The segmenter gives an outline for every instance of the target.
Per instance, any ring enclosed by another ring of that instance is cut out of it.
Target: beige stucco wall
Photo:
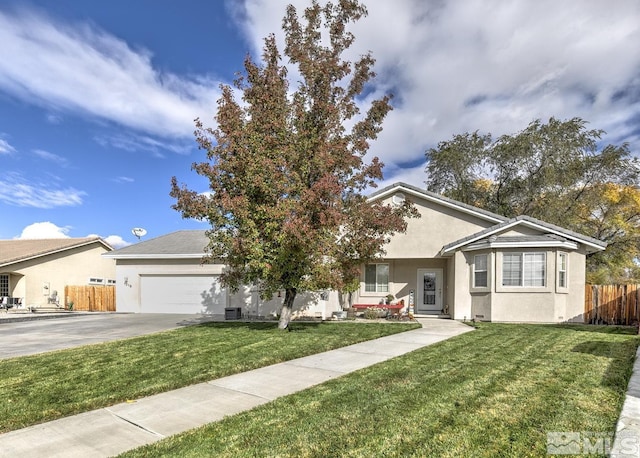
[[[452,318],[459,320],[466,320],[471,319],[471,308],[472,304],[471,297],[469,293],[470,269],[463,252],[456,252],[453,257],[452,262],[454,271],[453,286],[453,301],[450,307]]]
[[[248,317],[274,317],[280,314],[284,298],[284,291],[279,294],[274,294],[271,299],[267,299],[261,298],[258,290],[253,287],[245,287],[240,289],[237,293],[230,295],[229,304],[233,307],[241,307],[244,315]],[[308,292],[302,291],[297,293],[296,297],[294,301],[293,312],[294,317],[306,317],[327,319],[331,318],[333,312],[341,310],[338,293],[334,291],[324,291]]]
[[[23,306],[40,306],[47,305],[47,300],[53,291],[57,291],[60,305],[66,304],[64,293],[65,286],[72,286],[87,285],[89,277],[102,278],[112,280],[116,278],[115,261],[100,256],[108,251],[103,245],[96,243],[40,257],[11,265],[0,272],[1,273],[10,275],[10,292],[13,297],[23,297]]]
[[[502,250],[456,253],[464,258],[459,264],[465,265],[466,273],[456,269],[466,279],[455,283],[461,292],[465,289],[470,292],[471,303],[469,316],[481,320],[490,320],[496,322],[541,322],[545,323],[566,322],[583,322],[585,273],[585,256],[584,247],[576,251],[571,251],[560,249],[524,249]],[[502,253],[507,251],[522,252],[546,252],[546,286],[538,288],[502,287],[502,266],[501,261]],[[472,290],[471,283],[473,255],[487,252],[490,256],[490,269],[489,280],[490,288],[486,291]],[[557,272],[558,252],[568,253],[568,288],[564,289],[557,288]],[[455,318],[461,319],[460,313],[456,313]],[[465,304],[464,297],[458,298]],[[455,304],[459,311],[459,302]]]
[[[442,247],[447,244],[489,227],[495,224],[480,218],[413,196],[406,196],[413,201],[421,216],[420,218],[407,218],[407,232],[394,235],[389,243],[385,245],[385,257],[391,259],[433,258],[437,257]],[[390,203],[390,198],[385,203]]]
[[[492,316],[491,313],[492,309],[491,305],[492,299],[491,293],[471,293],[471,317],[477,320],[482,321],[490,321]]]
[[[568,260],[568,274],[569,286],[571,294],[563,296],[563,302],[565,302],[564,319],[566,321],[580,323],[584,323],[585,294],[586,272],[586,256],[584,247],[581,247],[578,251],[570,252]]]
[[[442,293],[443,301],[443,306],[447,303],[448,291],[447,275],[448,269],[448,260],[444,258],[438,258],[436,259],[384,259],[379,262],[389,264],[389,293],[375,292],[366,292],[364,286],[364,272],[362,273],[360,287],[359,291],[354,296],[354,303],[377,304],[384,300],[388,294],[392,294],[397,301],[402,300],[408,305],[410,292],[412,289],[416,294],[417,282],[418,284],[417,269],[441,269],[443,272],[443,289]]]

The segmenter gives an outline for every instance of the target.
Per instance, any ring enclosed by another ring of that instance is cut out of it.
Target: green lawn
[[[283,398],[221,421],[125,454],[126,457],[172,456],[181,457],[328,457],[340,456],[363,457],[501,457],[546,456],[547,433],[564,431],[609,433],[614,431],[639,341],[634,328],[605,327],[480,324],[477,330]]]
[[[419,327],[417,324],[363,323],[348,322],[328,323],[291,323],[291,332],[278,331],[276,323],[210,323],[142,337],[25,357],[0,360],[0,433],[90,410],[280,362]]]

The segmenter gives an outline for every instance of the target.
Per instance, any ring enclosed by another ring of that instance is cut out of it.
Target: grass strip
[[[480,324],[477,330],[322,384],[206,426],[124,454],[127,458],[160,456],[193,457],[352,457],[373,456],[396,457],[538,457],[547,455],[547,433],[564,431],[613,433],[631,372],[639,340],[634,328],[583,326]]]
[[[135,338],[24,357],[0,360],[0,385],[2,389],[0,400],[0,433],[154,394],[277,363],[416,328],[417,324],[370,323],[291,323],[291,332],[278,331],[276,323],[237,323],[225,322],[204,324]]]

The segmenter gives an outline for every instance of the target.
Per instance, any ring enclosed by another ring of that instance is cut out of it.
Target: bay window
[[[531,252],[529,253],[504,253],[502,259],[502,286],[508,286],[533,287],[546,287],[546,253],[542,252]]]
[[[558,253],[558,271],[557,284],[558,288],[567,288],[567,253]]]
[[[473,277],[473,288],[484,288],[488,287],[488,254],[483,254],[474,256]]]

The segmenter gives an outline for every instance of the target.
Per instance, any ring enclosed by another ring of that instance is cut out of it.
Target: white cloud
[[[124,176],[120,176],[115,178],[112,180],[118,183],[133,183],[135,180],[133,178]]]
[[[60,227],[50,222],[37,222],[25,227],[20,236],[16,239],[40,239],[63,238],[69,238],[69,227]]]
[[[104,148],[112,147],[132,152],[137,151],[147,151],[153,153],[154,157],[163,158],[165,157],[164,151],[169,151],[174,153],[186,155],[195,148],[193,138],[173,141],[161,141],[146,135],[138,135],[130,133],[120,133],[112,135],[102,135],[94,137],[94,140]]]
[[[110,235],[106,237],[102,237],[96,234],[91,234],[86,237],[99,237],[101,238],[112,247],[116,249],[122,248],[126,246],[131,245],[131,243],[124,240],[121,236],[115,235]]]
[[[115,235],[111,235],[103,239],[111,246],[116,249],[131,245],[131,243],[127,242],[119,236]]]
[[[47,113],[45,117],[46,121],[51,124],[56,125],[62,123],[63,119],[63,118],[60,114],[56,113]]]
[[[386,176],[393,181],[400,176],[410,177],[412,185],[423,186],[424,176],[414,172],[420,167],[404,170],[398,166],[422,158],[427,149],[457,133],[478,130],[498,135],[520,131],[536,118],[546,120],[552,116],[562,119],[580,117],[590,122],[589,127],[607,130],[606,142],[630,141],[633,150],[640,154],[640,132],[637,121],[640,117],[640,6],[636,0],[619,0],[614,5],[596,0],[558,2],[554,0],[524,1],[471,0],[463,2],[426,2],[419,0],[398,0],[391,2],[367,2],[369,15],[352,27],[356,37],[352,58],[370,50],[377,61],[376,93],[387,90],[394,94],[394,109],[385,121],[383,131],[370,150],[388,165]],[[243,29],[258,51],[266,34],[273,32],[282,37],[280,25],[287,3],[295,3],[300,13],[308,2],[301,0],[246,0],[244,12],[236,17],[244,18]]]
[[[21,233],[16,239],[47,239],[70,238],[70,227],[61,227],[51,222],[37,222],[29,225],[24,228]],[[105,237],[95,234],[90,234],[85,237],[97,237],[101,238],[111,246],[116,249],[130,245],[130,243],[126,241],[121,237],[116,235],[112,235]]]
[[[60,187],[58,183],[54,182],[45,183],[28,180],[21,175],[16,173],[6,173],[0,181],[0,201],[10,205],[21,207],[31,207],[45,209],[63,206],[76,206],[81,204],[86,193],[71,187]]]
[[[195,116],[207,116],[214,107],[219,93],[217,80],[203,76],[188,78],[156,70],[153,66],[151,53],[145,50],[133,49],[122,40],[90,24],[66,24],[39,12],[23,9],[16,13],[0,12],[0,89],[14,96],[59,112],[70,111],[93,116],[152,134],[167,137],[192,137]],[[49,120],[54,123],[59,120],[59,114]]]
[[[5,154],[11,154],[16,152],[16,149],[5,140],[1,138],[0,139],[0,155]]]
[[[36,149],[32,151],[34,154],[44,160],[56,163],[61,166],[68,166],[68,160],[62,156],[40,149]]]

